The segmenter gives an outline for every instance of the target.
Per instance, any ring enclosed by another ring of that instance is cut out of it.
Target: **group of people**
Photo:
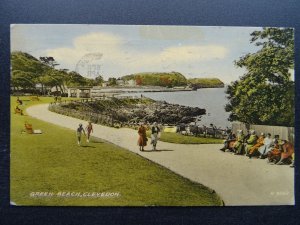
[[[89,144],[91,133],[93,133],[93,126],[91,122],[88,122],[88,124],[84,130],[82,123],[81,125],[80,123],[76,131],[77,141],[78,145],[81,146],[82,136],[83,135],[87,137],[87,140],[86,140]],[[148,139],[147,136],[147,130],[146,123],[140,123],[138,130],[138,136],[139,134],[138,143],[139,149],[140,151],[144,151],[144,147],[147,146]],[[151,141],[152,149],[155,150],[156,150],[158,140],[159,140],[161,131],[157,123],[155,122],[151,128]]]
[[[82,124],[79,124],[79,125],[76,131],[77,141],[78,145],[81,146],[81,139],[83,133],[87,138],[86,140],[89,144],[90,141],[90,138],[91,134],[93,131],[93,126],[91,122],[88,122],[88,123],[85,129],[84,129]]]
[[[140,125],[138,129],[138,136],[139,134],[138,143],[139,149],[140,151],[144,151],[144,147],[147,146],[148,139],[147,137],[146,130],[147,132],[146,123],[140,123]],[[160,138],[160,133],[161,131],[157,123],[155,122],[154,122],[152,127],[151,128],[151,140],[152,150],[156,150],[157,143],[159,138]]]
[[[61,98],[62,100],[61,96],[54,96],[54,101],[57,102],[61,102]]]
[[[228,135],[224,143],[224,146],[219,150],[234,152],[235,155],[245,155],[251,158],[255,156],[262,159],[268,158],[268,162],[273,163],[278,165],[287,164],[291,164],[292,168],[294,165],[294,148],[293,144],[285,140],[280,139],[279,135],[275,135],[273,139],[270,133],[267,134],[261,133],[259,137],[256,134],[255,130],[250,130],[246,136],[242,130],[238,130],[236,135],[231,131],[229,131]]]
[[[17,104],[15,108],[15,114],[18,113],[21,115],[23,115],[23,110],[21,108],[22,104],[23,106],[23,102],[18,96],[16,102]]]

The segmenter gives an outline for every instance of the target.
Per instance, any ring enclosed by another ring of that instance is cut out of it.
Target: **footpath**
[[[249,158],[244,156],[237,156],[230,153],[225,153],[218,150],[223,146],[219,144],[193,144],[189,145],[185,144],[175,144],[158,141],[158,151],[152,151],[150,146],[146,146],[145,152],[140,152],[137,143],[138,136],[137,131],[127,128],[118,129],[95,124],[93,125],[94,133],[91,135],[107,141],[140,155],[173,171],[178,174],[191,180],[202,184],[216,191],[227,205],[233,206],[250,205],[294,205],[294,169],[284,165],[281,166],[268,164],[265,160]],[[40,120],[71,129],[75,132],[80,122],[85,126],[88,122],[78,119],[69,117],[48,111],[48,104],[42,104],[29,107],[27,110],[27,114]]]

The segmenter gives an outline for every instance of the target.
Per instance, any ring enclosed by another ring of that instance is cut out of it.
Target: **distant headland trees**
[[[224,84],[220,79],[216,78],[192,78],[188,79],[182,74],[178,72],[166,72],[162,73],[158,72],[150,72],[148,73],[138,73],[130,75],[123,76],[121,79],[122,79],[128,82],[128,81],[133,80],[135,81],[137,85],[154,86],[170,87],[183,86],[189,86],[196,89],[201,88],[205,88],[224,87]]]
[[[220,79],[216,78],[190,78],[192,79],[188,79],[188,85],[193,88],[197,89],[202,88],[219,88],[224,87],[224,84]]]
[[[138,73],[130,75],[123,76],[121,79],[122,79],[126,82],[127,81],[134,80],[136,83],[136,85],[151,86],[174,87],[175,86],[186,86],[187,84],[187,80],[183,74],[176,72],[167,72],[161,73],[157,72],[153,72],[145,73],[147,72],[144,73]]]

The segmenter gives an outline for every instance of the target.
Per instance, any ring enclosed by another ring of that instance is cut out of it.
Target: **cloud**
[[[192,26],[157,26],[149,25],[147,26],[139,26],[139,33],[142,38],[146,39],[167,40],[202,40],[204,36],[204,35],[201,28],[200,27]]]
[[[52,56],[59,62],[70,69],[75,68],[77,63],[82,59],[88,55],[95,54],[102,54],[106,58],[110,60],[115,58],[119,58],[121,54],[120,50],[123,42],[122,38],[112,34],[108,33],[102,33],[99,32],[95,33],[91,33],[75,38],[73,42],[73,46],[69,48],[63,48],[49,49],[45,51],[48,56]]]
[[[104,74],[121,76],[125,74],[146,71],[178,70],[182,67],[191,68],[197,63],[210,61],[224,59],[228,53],[228,49],[220,45],[187,45],[179,44],[175,46],[159,47],[147,48],[150,42],[144,42],[140,40],[126,40],[121,37],[111,33],[97,32],[80,36],[74,39],[71,47],[65,48],[48,49],[45,53],[49,56],[52,56],[63,66],[71,70],[75,70],[78,66],[78,62],[82,61],[83,59],[92,61],[97,59],[97,57],[91,57],[92,55],[101,56],[103,57],[98,57],[98,63],[100,64]],[[109,74],[110,72],[116,74]]]
[[[161,58],[171,60],[184,62],[197,61],[202,61],[225,58],[226,55],[228,51],[225,47],[216,45],[208,45],[206,46],[181,46],[171,47],[164,50],[160,55]]]

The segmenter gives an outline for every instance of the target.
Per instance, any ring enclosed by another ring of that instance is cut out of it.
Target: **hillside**
[[[167,72],[162,73],[156,72],[148,72],[146,73],[139,73],[123,76],[121,79],[125,81],[134,80],[137,85],[146,86],[159,86],[166,87],[185,86],[189,85],[191,87],[196,89],[201,88],[215,88],[224,87],[224,84],[220,79],[216,78],[193,78],[187,79],[185,76],[178,72],[171,72],[167,73]]]
[[[149,73],[151,72],[147,73],[139,73],[123,76],[122,79],[126,81],[131,80],[135,80],[137,85],[152,86],[172,87],[177,86],[186,86],[187,84],[187,80],[183,74],[176,72],[172,72],[166,73],[168,72],[162,73],[157,72]]]
[[[188,85],[192,87],[193,88],[217,88],[224,87],[224,84],[220,79],[216,78],[192,78],[187,80],[188,84]]]

